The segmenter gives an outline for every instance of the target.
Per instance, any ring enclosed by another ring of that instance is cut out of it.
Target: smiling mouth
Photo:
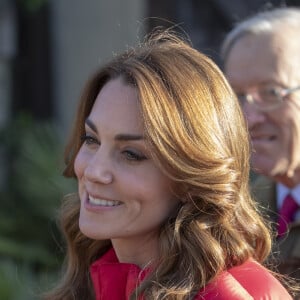
[[[89,196],[89,203],[93,205],[102,206],[110,207],[115,206],[121,205],[121,202],[119,201],[107,200],[103,199],[95,198],[91,196]]]

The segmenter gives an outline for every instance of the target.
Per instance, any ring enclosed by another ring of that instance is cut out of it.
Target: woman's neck
[[[112,244],[119,262],[124,263],[129,263],[134,264],[138,266],[143,269],[153,264],[157,259],[159,254],[158,245],[158,237],[150,236],[149,235],[142,238],[134,239],[136,238],[124,239],[113,239]]]

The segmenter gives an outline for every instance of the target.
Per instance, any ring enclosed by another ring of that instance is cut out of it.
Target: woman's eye
[[[87,145],[96,144],[100,145],[98,144],[100,144],[98,140],[92,136],[86,134],[81,137],[81,141]]]
[[[146,156],[140,153],[135,152],[135,151],[130,150],[126,150],[122,152],[126,159],[132,161],[141,161],[146,159]]]

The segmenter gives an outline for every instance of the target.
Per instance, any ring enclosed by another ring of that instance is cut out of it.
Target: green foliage
[[[25,265],[17,264],[12,260],[6,259],[0,260],[0,295],[1,299],[10,300],[36,300],[40,299],[40,295],[43,287],[48,285],[50,281],[54,281],[54,278],[45,278],[45,274],[41,273],[37,274],[37,273],[33,271],[30,265],[24,264]],[[51,273],[50,275],[55,275],[55,273]]]
[[[65,179],[62,175],[63,165],[61,157],[63,152],[58,130],[52,123],[35,123],[28,115],[21,115],[4,129],[0,133],[0,140],[3,141],[6,166],[2,170],[6,170],[5,183],[0,191],[1,202],[0,225],[0,299],[27,299],[35,299],[34,295],[37,288],[45,287],[52,282],[62,261],[63,253],[61,238],[56,225],[56,214],[64,195],[76,190],[74,181]],[[45,281],[46,275],[51,277]],[[17,294],[21,293],[21,298]]]

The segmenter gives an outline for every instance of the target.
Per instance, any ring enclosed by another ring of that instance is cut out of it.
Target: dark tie
[[[295,200],[289,193],[285,198],[283,202],[283,204],[279,212],[278,227],[278,237],[282,237],[287,231],[288,229],[288,224],[293,221],[297,210],[299,209],[299,205]]]

